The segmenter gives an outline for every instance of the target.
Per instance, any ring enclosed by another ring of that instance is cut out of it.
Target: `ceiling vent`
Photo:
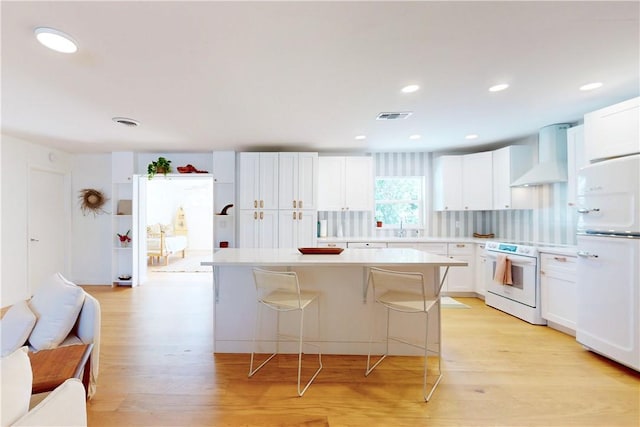
[[[139,126],[140,123],[137,121],[129,118],[121,117],[115,117],[111,119],[117,123],[130,127],[135,127]]]
[[[409,117],[412,113],[413,112],[383,112],[378,114],[378,115],[375,120],[396,120],[405,119]]]

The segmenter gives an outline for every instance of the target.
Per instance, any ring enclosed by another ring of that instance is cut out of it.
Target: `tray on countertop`
[[[305,247],[297,249],[303,254],[331,254],[335,255],[339,254],[343,252],[344,248],[334,247]]]

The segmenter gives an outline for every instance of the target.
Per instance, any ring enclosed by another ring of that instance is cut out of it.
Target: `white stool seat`
[[[376,298],[376,301],[392,309],[408,312],[424,312],[429,310],[436,302],[436,300],[425,299],[420,295],[406,292],[394,291],[389,291]]]
[[[299,333],[297,337],[298,349],[298,364],[297,385],[298,397],[303,395],[322,369],[321,351],[318,345],[303,342],[304,310],[314,301],[318,301],[319,293],[301,290],[296,272],[289,272],[273,271],[255,268],[253,272],[256,289],[258,297],[257,299],[258,305],[249,372],[249,377],[251,377],[271,360],[277,354],[277,350],[269,355],[267,359],[254,369],[254,362],[256,345],[260,321],[261,305],[277,311],[276,339],[272,341],[279,342],[284,336],[279,333],[280,319],[280,312],[299,311]],[[303,344],[311,345],[318,348],[318,368],[305,386],[301,389],[302,352]],[[318,310],[318,326],[319,324],[319,308]]]
[[[275,308],[286,309],[304,309],[320,294],[313,292],[305,291],[301,291],[300,294],[286,291],[274,291],[261,299],[262,302]]]

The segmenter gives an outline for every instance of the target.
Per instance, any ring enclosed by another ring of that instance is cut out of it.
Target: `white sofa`
[[[2,357],[6,356],[22,346],[29,346],[30,350],[34,351],[81,343],[93,345],[91,357],[89,384],[87,394],[90,398],[95,394],[99,369],[101,313],[99,302],[80,287],[67,280],[61,274],[57,273],[47,279],[36,292],[30,300],[14,304],[4,315],[1,322],[2,336]]]
[[[1,380],[0,395],[1,408],[0,415],[0,427],[13,426],[87,426],[87,418],[84,388],[81,382],[77,379],[69,379],[50,393],[41,402],[31,409],[29,407],[31,397],[32,379],[31,365],[27,354],[28,348],[23,346],[0,360],[0,376]]]

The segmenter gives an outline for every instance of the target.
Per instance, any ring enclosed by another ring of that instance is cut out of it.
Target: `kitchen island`
[[[320,292],[319,304],[313,307],[305,317],[305,335],[322,346],[322,352],[328,354],[367,354],[373,309],[384,310],[374,304],[368,288],[368,270],[371,266],[406,271],[415,271],[423,273],[429,292],[433,295],[449,267],[466,267],[466,262],[411,249],[399,248],[369,249],[346,249],[339,255],[304,255],[294,248],[267,249],[227,248],[215,252],[211,260],[200,264],[213,267],[214,299],[214,351],[225,353],[247,353],[251,351],[256,311],[256,294],[252,273],[252,267],[296,271],[299,277],[301,289]],[[416,315],[394,313],[392,334],[416,341],[424,338],[424,322],[417,319]],[[439,336],[440,314],[438,310],[437,319],[431,319],[429,333],[430,345],[436,345]],[[390,354],[419,355],[421,351],[404,345],[390,345]],[[296,335],[292,325],[297,325],[297,320],[288,321],[283,317],[280,326],[280,333]],[[275,331],[264,327],[260,338],[274,337]],[[382,336],[384,326],[382,322],[376,325],[374,337]],[[263,317],[264,325],[276,324],[267,319]],[[298,316],[297,313],[287,313],[280,316]],[[280,351],[290,351],[285,345]]]

